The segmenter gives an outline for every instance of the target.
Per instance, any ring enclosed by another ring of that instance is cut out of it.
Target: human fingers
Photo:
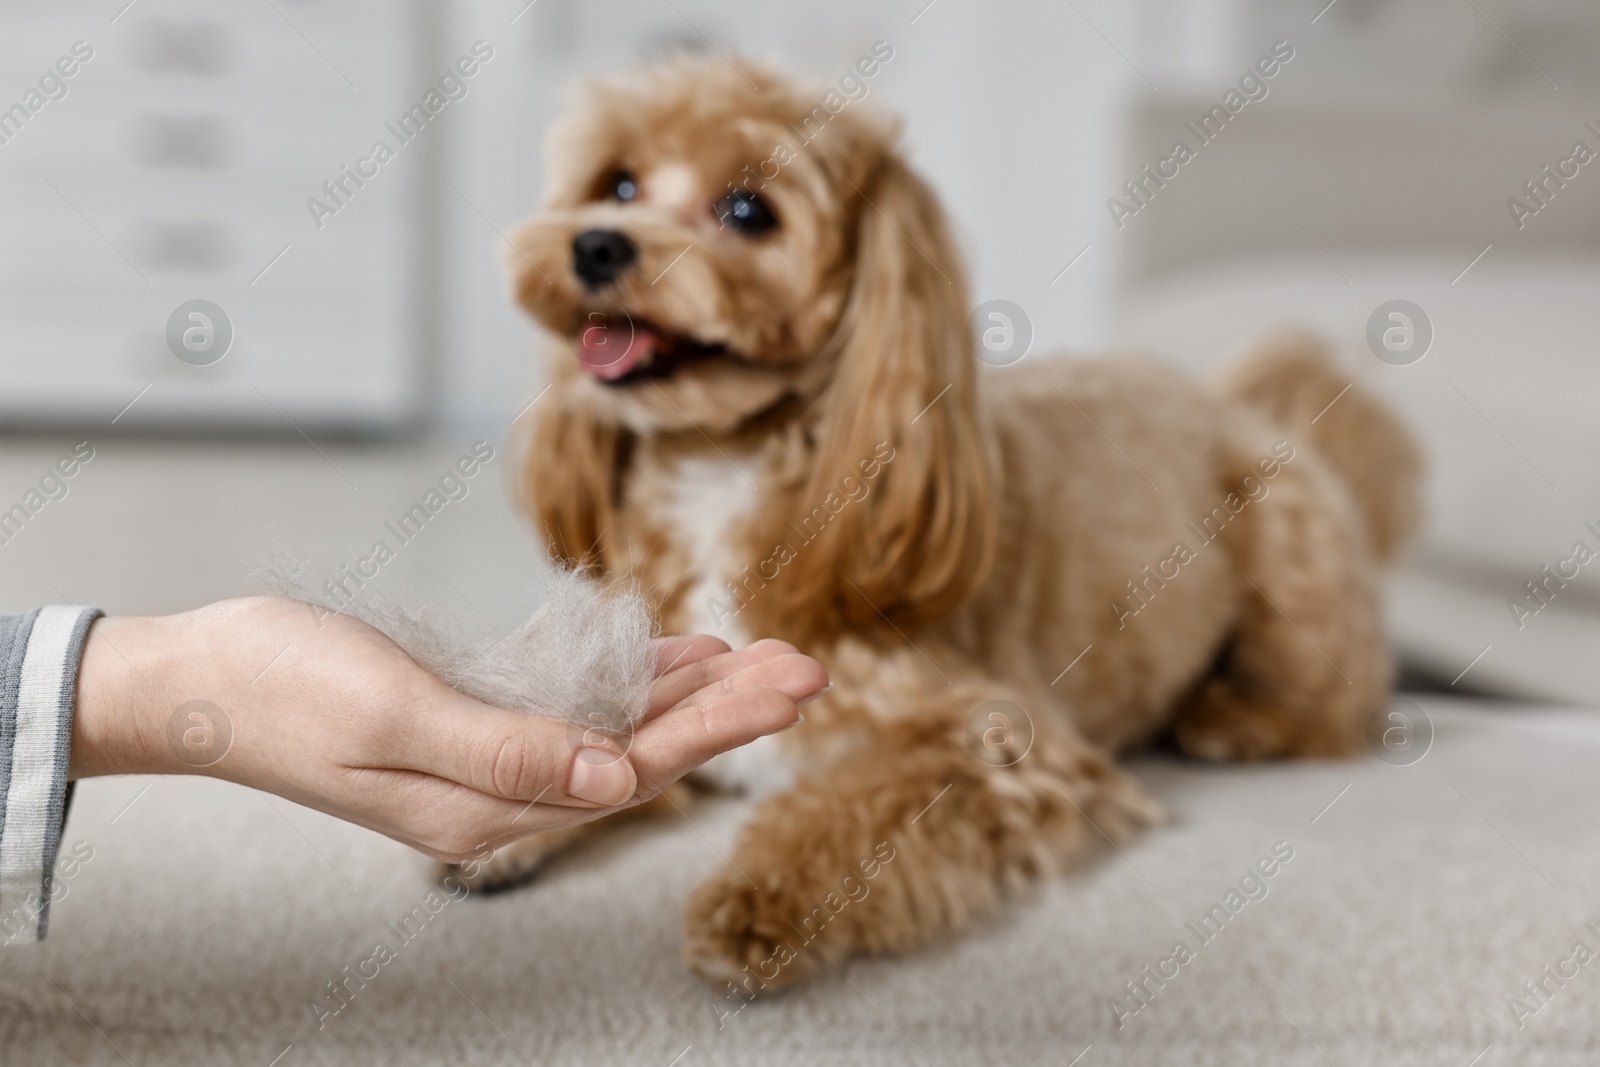
[[[608,807],[626,803],[633,796],[639,781],[621,741],[595,730],[579,731],[568,724],[491,707],[451,692],[442,696],[424,712],[408,716],[403,738],[392,747],[388,762],[394,766],[446,778],[491,796],[526,802],[538,798],[545,804]],[[735,652],[716,654],[672,672],[652,686],[651,708],[645,722],[686,701],[706,703],[708,697],[771,690],[792,703],[819,692],[828,682],[822,666],[781,641],[764,641]],[[753,740],[758,734],[731,736],[724,748]],[[794,719],[775,722],[770,729],[781,729]]]
[[[680,705],[639,729],[628,755],[638,776],[638,798],[644,799],[655,795],[676,780],[718,754],[793,725],[798,721],[798,709],[793,698],[769,688],[708,693],[703,701]]]
[[[709,657],[730,651],[730,646],[724,641],[708,635],[684,635],[659,638],[652,642],[652,652],[654,656],[653,671],[655,676],[665,675],[680,667],[689,665]]]
[[[795,705],[823,690],[829,684],[826,672],[819,662],[791,650],[782,642],[766,642],[764,647],[748,654],[728,653],[703,661],[710,665],[713,658],[722,662],[705,671],[690,668],[686,673],[707,683],[663,711],[653,711],[626,739],[613,739],[592,730],[585,738],[604,739],[607,748],[586,748],[577,757],[581,764],[575,772],[590,776],[613,773],[604,765],[631,755],[639,731],[683,705],[706,705],[722,709],[721,698],[739,698],[747,694],[759,694],[759,702],[765,702],[771,693]],[[709,734],[709,746],[700,748],[697,762],[684,763],[678,774],[684,773],[713,755],[794,723],[797,715],[779,715],[763,726],[765,720],[736,717],[737,723],[754,723],[757,733],[746,733],[741,725],[730,732],[714,729]],[[548,802],[560,804],[559,793]],[[663,702],[674,694],[663,694]],[[617,745],[625,746],[619,755]],[[591,797],[587,790],[581,795]]]
[[[490,796],[525,803],[537,799],[546,804],[611,807],[627,802],[636,789],[636,774],[617,741],[596,731],[581,731],[567,723],[500,709],[452,693],[429,705],[424,713],[412,716],[403,737],[386,748],[389,766],[444,778]]]
[[[644,721],[649,720],[687,699],[700,690],[725,680],[748,668],[782,657],[796,657],[804,659],[791,644],[777,640],[765,639],[734,651],[708,657],[686,665],[657,679],[652,686]],[[811,694],[802,692],[795,697],[799,699]],[[825,672],[821,686],[826,684]]]

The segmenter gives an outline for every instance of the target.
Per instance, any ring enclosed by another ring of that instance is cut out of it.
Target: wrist
[[[72,778],[138,773],[172,773],[176,759],[165,739],[167,718],[175,707],[173,685],[181,673],[175,669],[186,644],[179,616],[169,617],[101,617],[89,629],[79,667],[73,722],[69,773]]]

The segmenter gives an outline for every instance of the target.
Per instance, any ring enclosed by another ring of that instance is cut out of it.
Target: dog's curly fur
[[[1392,677],[1377,603],[1380,567],[1416,524],[1419,454],[1402,427],[1339,371],[1313,339],[1288,334],[1266,342],[1224,383],[1208,387],[1154,361],[1035,359],[979,373],[968,331],[968,297],[961,263],[935,198],[897,153],[893,128],[857,104],[836,109],[768,71],[713,58],[674,60],[598,83],[552,136],[550,192],[505,259],[517,301],[554,336],[550,391],[540,402],[525,475],[533,511],[558,556],[640,581],[671,631],[719,626],[723,637],[781,636],[824,661],[835,684],[798,729],[775,740],[788,770],[764,769],[755,784],[769,786],[725,867],[695,892],[686,909],[687,960],[706,975],[770,989],[853,953],[907,950],[993,911],[1009,893],[1149,824],[1157,810],[1113,756],[1165,736],[1196,758],[1242,760],[1349,753]],[[662,346],[692,341],[700,355],[667,373],[608,380],[579,359],[583,330],[639,322]],[[574,270],[574,236],[596,228],[626,235],[637,258],[609,282],[586,285]],[[766,233],[739,233],[716,203],[734,187],[762,197],[778,220]],[[485,878],[517,878],[553,845],[536,840],[509,850]],[[998,699],[1023,710],[992,721],[980,707]],[[865,884],[863,862],[885,847],[892,855]],[[871,890],[836,908],[845,877]],[[608,195],[623,170],[632,198]]]

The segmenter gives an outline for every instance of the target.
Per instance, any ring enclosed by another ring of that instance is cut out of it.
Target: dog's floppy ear
[[[569,401],[577,372],[558,367],[546,394],[536,402],[534,427],[523,466],[523,494],[553,557],[566,565],[605,571],[606,542],[613,523],[616,483],[623,431],[602,425],[582,413]]]
[[[860,189],[854,280],[835,340],[837,365],[821,404],[814,464],[799,504],[805,513],[844,500],[825,535],[798,550],[787,592],[794,596],[826,597],[845,620],[872,623],[880,611],[890,619],[927,618],[955,608],[986,577],[996,536],[994,468],[979,421],[963,272],[933,192],[895,155],[889,153]],[[848,490],[861,482],[867,494],[855,501]]]

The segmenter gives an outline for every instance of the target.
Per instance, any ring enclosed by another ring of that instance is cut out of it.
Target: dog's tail
[[[1398,418],[1371,394],[1353,383],[1353,377],[1338,368],[1327,346],[1317,336],[1287,331],[1266,338],[1225,371],[1220,382],[1225,392],[1267,413],[1299,443],[1308,445],[1341,476],[1363,515],[1375,557],[1383,563],[1392,560],[1417,529],[1421,516],[1422,455],[1416,442]]]

